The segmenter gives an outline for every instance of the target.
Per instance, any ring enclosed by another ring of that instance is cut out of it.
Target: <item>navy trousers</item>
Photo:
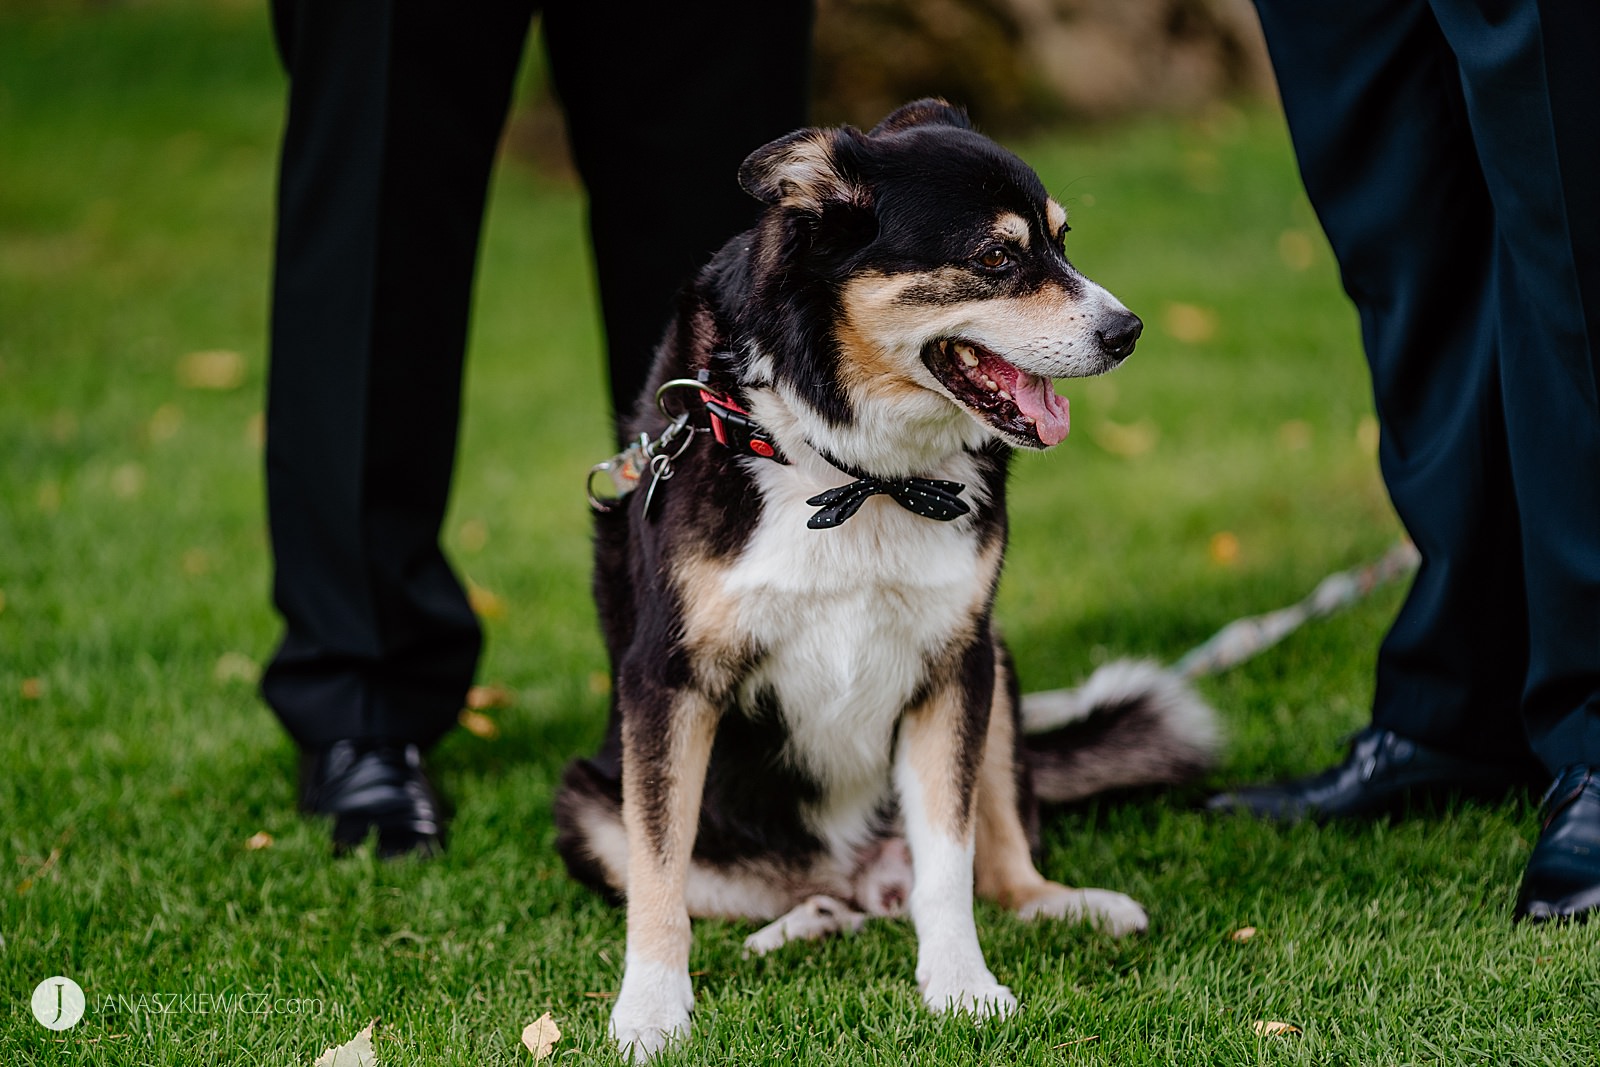
[[[753,223],[758,205],[737,187],[736,170],[748,152],[804,123],[811,17],[810,0],[752,4],[729,0],[663,5],[604,0],[533,0],[463,5],[440,0],[275,0],[274,29],[289,78],[289,107],[281,157],[267,411],[268,514],[275,562],[274,596],[286,633],[263,677],[262,694],[298,743],[311,748],[347,738],[433,742],[451,727],[472,678],[481,645],[480,628],[438,543],[455,456],[471,287],[489,176],[532,14],[541,9],[543,37],[576,162],[587,189],[614,404],[626,412],[642,384],[677,287],[727,239]]]
[[[1381,429],[1380,464],[1395,507],[1424,557],[1421,570],[1379,654],[1373,722],[1446,750],[1511,763],[1534,755],[1550,773],[1573,762],[1600,763],[1600,275],[1600,20],[1600,6],[1589,0],[1257,0],[1303,178],[1360,315]]]

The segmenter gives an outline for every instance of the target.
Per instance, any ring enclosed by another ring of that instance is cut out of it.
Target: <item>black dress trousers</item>
[[[300,745],[314,748],[341,739],[435,741],[452,726],[477,664],[482,632],[438,543],[455,457],[471,287],[488,182],[532,14],[542,8],[543,35],[576,162],[587,186],[614,404],[626,411],[640,388],[678,286],[723,242],[752,223],[758,206],[736,186],[737,166],[752,149],[804,123],[811,16],[809,0],[645,5],[612,0],[460,4],[437,0],[275,0],[273,22],[289,81],[289,106],[281,159],[267,410],[268,515],[275,563],[274,596],[286,633],[263,677],[262,694]]]
[[[1591,115],[1600,97],[1600,5],[1577,0],[1257,0],[1306,188],[1334,249],[1346,289],[1358,308],[1381,429],[1380,462],[1394,505],[1424,558],[1413,586],[1380,651],[1373,722],[1447,750],[1513,764],[1533,752],[1551,773],[1570,762],[1600,762],[1600,273],[1600,129]]]

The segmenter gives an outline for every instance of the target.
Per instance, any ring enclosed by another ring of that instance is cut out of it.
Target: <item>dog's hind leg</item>
[[[687,966],[692,934],[685,895],[703,788],[717,721],[716,705],[690,686],[671,691],[630,671],[633,692],[619,692],[619,699],[632,699],[622,722],[623,759],[622,810],[627,846],[626,896],[627,928],[624,976],[611,1018],[610,1031],[624,1054],[636,1062],[647,1059],[671,1041],[688,1035],[694,996]]]
[[[1147,929],[1148,919],[1141,905],[1123,894],[1109,890],[1069,887],[1047,880],[1035,867],[1021,812],[1016,737],[1015,687],[1010,684],[1008,663],[1002,655],[994,690],[994,705],[989,718],[986,745],[976,787],[975,877],[978,894],[1001,904],[1025,919],[1047,917],[1089,922],[1096,927],[1118,936]]]
[[[1010,1014],[1017,1004],[1013,994],[996,980],[985,963],[978,940],[973,910],[973,796],[977,767],[982,758],[993,671],[993,651],[985,635],[964,651],[950,678],[936,679],[927,698],[906,712],[900,724],[894,772],[905,834],[915,871],[909,906],[918,941],[917,980],[927,1006],[938,1013],[953,1009],[980,1017]]]

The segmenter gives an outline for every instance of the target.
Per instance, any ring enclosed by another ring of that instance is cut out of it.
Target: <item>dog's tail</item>
[[[1216,713],[1183,679],[1151,661],[1120,660],[1103,665],[1078,688],[1023,695],[1021,705],[1023,755],[1031,769],[1035,796],[1045,803],[1068,803],[1116,789],[1188,783],[1215,766],[1221,739]]]

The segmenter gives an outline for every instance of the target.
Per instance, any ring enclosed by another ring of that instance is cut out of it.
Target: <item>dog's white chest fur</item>
[[[942,522],[911,514],[885,495],[870,498],[855,516],[833,530],[811,530],[804,525],[815,509],[804,500],[819,489],[787,469],[759,470],[764,507],[759,525],[725,580],[725,590],[737,605],[738,625],[764,653],[740,696],[747,709],[764,689],[776,697],[789,735],[786,756],[822,786],[822,798],[806,815],[812,826],[840,856],[868,837],[873,819],[890,790],[890,765],[896,722],[927,677],[929,658],[945,650],[984,602],[991,575],[983,572],[974,534],[966,521]]]

